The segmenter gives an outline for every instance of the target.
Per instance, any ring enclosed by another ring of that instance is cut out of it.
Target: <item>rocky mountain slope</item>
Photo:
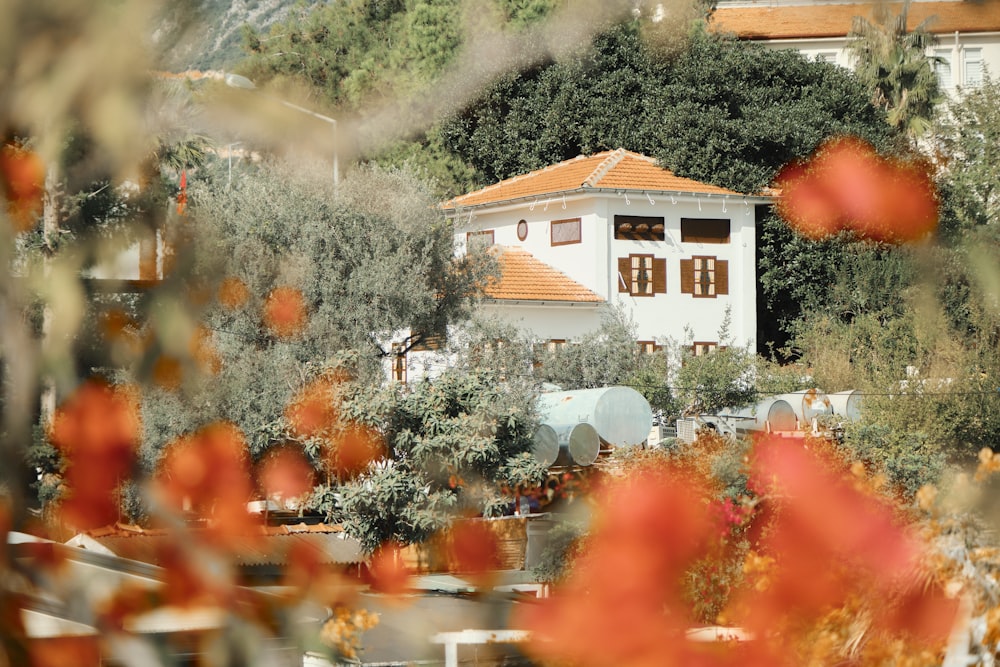
[[[309,12],[315,5],[323,4],[329,0],[189,0],[170,4],[155,29],[152,39],[161,52],[162,68],[176,71],[188,69],[231,69],[243,56],[240,46],[242,27],[248,24],[263,32],[289,16],[291,12]]]

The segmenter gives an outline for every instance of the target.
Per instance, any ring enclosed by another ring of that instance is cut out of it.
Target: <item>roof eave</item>
[[[549,307],[584,308],[582,309],[597,308],[606,302],[602,300],[598,301],[577,301],[559,300],[509,299],[487,298],[483,302],[491,305],[522,306],[530,306],[535,307],[542,306]]]
[[[555,199],[572,195],[613,195],[630,194],[656,196],[669,196],[690,198],[731,199],[742,199],[748,203],[763,204],[773,203],[774,198],[766,195],[746,195],[738,193],[710,193],[676,190],[666,190],[647,188],[603,188],[582,187],[574,189],[541,194],[524,196],[508,199],[449,207],[440,207],[446,216],[457,216],[461,212],[505,206],[511,206],[528,201],[539,202],[544,199],[550,202]]]

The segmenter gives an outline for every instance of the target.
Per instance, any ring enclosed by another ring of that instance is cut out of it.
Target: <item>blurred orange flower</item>
[[[286,409],[285,414],[294,436],[301,439],[319,437],[330,432],[337,423],[339,413],[336,406],[336,391],[337,382],[335,378],[324,376],[309,383],[300,390],[292,402]]]
[[[369,568],[372,589],[390,595],[401,595],[409,591],[410,574],[399,556],[399,549],[398,545],[387,543],[381,546],[372,556]]]
[[[479,585],[490,588],[500,567],[500,546],[496,534],[481,520],[454,521],[450,530],[450,541],[451,559],[457,572],[466,573]]]
[[[189,350],[192,357],[197,363],[200,369],[204,372],[212,375],[216,374],[221,370],[222,364],[222,359],[212,343],[212,332],[206,326],[199,326],[193,335],[189,345]]]
[[[299,334],[305,327],[307,320],[307,311],[304,297],[299,290],[289,287],[278,287],[273,290],[265,300],[263,316],[265,325],[271,330],[273,334],[281,338],[288,338]]]
[[[120,514],[115,492],[121,481],[131,475],[140,430],[138,401],[134,391],[125,387],[113,387],[100,380],[91,380],[83,384],[57,409],[50,427],[50,440],[67,461],[65,480],[70,493],[61,503],[61,513],[67,522],[82,530],[114,522]]]
[[[840,137],[825,142],[808,161],[791,163],[778,174],[775,185],[780,191],[777,207],[778,213],[798,232],[810,238],[825,238],[843,230],[851,230],[863,238],[875,241],[904,242],[921,240],[933,232],[938,223],[938,199],[929,167],[923,164],[883,158],[867,142],[851,137]]]
[[[326,461],[329,468],[341,480],[354,477],[366,470],[372,462],[384,458],[386,454],[386,448],[381,434],[369,427],[356,424],[350,424],[340,430],[332,437],[325,453]]]
[[[928,642],[940,641],[946,635],[954,617],[955,601],[945,600],[942,591],[926,590],[918,596],[909,592],[919,574],[920,546],[882,499],[863,494],[850,481],[804,446],[803,439],[771,438],[756,444],[753,474],[756,488],[766,495],[770,510],[769,525],[757,546],[760,552],[774,558],[774,567],[767,573],[768,585],[736,603],[743,616],[741,622],[752,631],[764,632],[791,618],[816,618],[831,608],[845,605],[851,595],[864,599],[876,615],[876,622],[896,632],[906,632]],[[901,614],[897,604],[901,595],[907,598],[907,611]]]
[[[243,306],[249,300],[250,294],[249,290],[243,281],[234,277],[228,277],[221,282],[218,293],[218,299],[221,305],[230,310],[235,310]]]
[[[284,498],[296,498],[312,490],[315,480],[315,471],[300,446],[289,444],[270,449],[257,464],[257,476],[263,491],[267,497],[278,495]]]
[[[524,607],[514,626],[532,628],[535,639],[530,645],[530,653],[544,660],[567,660],[582,666],[628,665],[633,666],[708,664],[693,655],[683,636],[691,621],[682,596],[683,574],[707,546],[715,531],[702,489],[667,470],[656,471],[644,470],[628,481],[612,483],[605,487],[597,506],[602,508],[595,521],[590,545],[558,592],[538,605]]]
[[[153,382],[161,388],[170,391],[178,391],[181,385],[183,374],[182,364],[177,358],[167,355],[161,355],[154,361],[151,373]]]
[[[0,188],[7,199],[7,213],[15,231],[21,232],[26,231],[33,226],[43,207],[45,172],[45,165],[36,153],[6,143],[0,151]]]
[[[30,644],[30,663],[32,667],[98,667],[102,664],[100,648],[100,639],[96,636],[66,636],[33,641]]]
[[[157,479],[159,489],[168,503],[178,510],[192,510],[211,520],[215,530],[213,534],[225,542],[228,538],[247,534],[254,525],[245,505],[253,495],[247,446],[244,436],[236,426],[225,421],[208,425],[195,433],[177,439],[168,446],[160,463]]]

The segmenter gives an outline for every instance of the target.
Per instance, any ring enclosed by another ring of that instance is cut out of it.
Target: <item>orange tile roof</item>
[[[852,27],[853,17],[860,16],[872,21],[875,3],[854,3],[850,4],[819,4],[771,7],[723,7],[716,10],[710,22],[711,29],[717,32],[731,32],[744,39],[773,39],[845,37]],[[912,29],[926,19],[933,17],[927,27],[930,32],[937,34],[988,32],[1000,30],[1000,0],[983,0],[979,2],[967,1],[914,2],[909,5],[908,28]],[[893,14],[899,13],[903,3],[888,3]]]
[[[498,246],[494,246],[501,267],[501,277],[486,287],[485,292],[487,296],[500,300],[583,302],[597,303],[603,301],[598,295],[571,279],[561,272],[539,260],[522,248]]]
[[[446,209],[498,203],[522,198],[551,196],[591,189],[639,190],[643,191],[730,195],[738,194],[733,191],[674,175],[671,171],[658,166],[653,158],[619,148],[587,156],[581,156],[522,175],[516,176],[479,190],[453,198],[441,206]]]

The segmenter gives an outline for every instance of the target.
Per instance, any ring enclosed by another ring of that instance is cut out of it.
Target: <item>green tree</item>
[[[872,21],[860,16],[854,17],[847,47],[853,56],[857,74],[870,91],[872,104],[885,111],[889,124],[918,138],[930,129],[935,107],[942,99],[931,58],[926,55],[927,49],[937,41],[927,29],[930,17],[912,30],[907,30],[909,0],[904,0],[899,14],[893,14],[888,4],[876,4]]]
[[[464,0],[348,0],[301,9],[263,35],[248,27],[244,29],[244,47],[249,56],[240,68],[261,84],[276,79],[303,84],[330,103],[354,109],[377,98],[408,93],[427,88],[454,62],[462,47],[471,41],[477,26],[486,21],[498,26],[517,29],[544,19],[560,4],[559,0],[494,0],[471,3]]]
[[[535,394],[516,378],[510,383],[493,369],[472,369],[454,368],[433,379],[417,382],[404,392],[397,385],[360,391],[345,402],[344,412],[350,419],[379,429],[388,443],[389,459],[341,487],[340,505],[329,510],[344,523],[347,531],[360,540],[367,550],[373,551],[387,543],[405,544],[422,541],[446,526],[453,515],[501,515],[512,501],[501,489],[532,486],[544,479],[545,469],[529,453],[537,420],[534,405]]]
[[[963,90],[961,96],[949,101],[944,113],[939,114],[931,141],[936,154],[942,163],[941,187],[944,192],[942,222],[946,235],[953,235],[962,230],[981,225],[995,225],[1000,223],[1000,81],[986,74],[981,87]]]
[[[192,276],[186,289],[203,308],[193,313],[188,301],[167,300],[152,305],[153,320],[169,318],[171,331],[154,342],[154,351],[136,373],[162,386],[147,393],[143,403],[144,455],[147,466],[154,466],[164,446],[177,436],[217,420],[231,421],[244,432],[254,458],[290,436],[285,411],[296,392],[347,351],[354,350],[354,370],[363,381],[379,382],[382,358],[390,353],[390,337],[397,331],[413,330],[407,344],[416,345],[424,336],[443,332],[450,322],[463,318],[490,266],[473,258],[455,258],[452,252],[452,232],[421,182],[403,173],[371,169],[359,171],[344,181],[333,199],[322,171],[268,162],[254,169],[246,168],[230,186],[223,180],[207,180],[191,186],[190,217],[183,227],[194,236],[178,253],[177,277]],[[180,364],[180,380],[165,383],[156,375],[165,363]]]
[[[644,353],[638,348],[635,325],[623,308],[615,308],[606,313],[599,328],[584,335],[578,340],[552,350],[541,350],[538,355],[535,375],[539,380],[555,384],[566,390],[586,389],[620,385],[633,387],[646,397],[653,409],[668,414],[675,413],[675,405],[668,380],[668,359],[663,351]]]
[[[759,396],[756,386],[758,359],[748,346],[734,346],[730,331],[730,316],[728,312],[719,330],[719,348],[697,356],[692,353],[689,341],[675,343],[675,353],[679,358],[680,365],[676,377],[676,392],[684,414],[716,413],[725,408],[741,407],[753,403]]]
[[[484,184],[579,155],[620,147],[657,157],[663,165],[679,174],[745,192],[755,192],[768,185],[778,170],[791,159],[808,155],[827,137],[840,134],[856,134],[884,148],[891,144],[892,130],[886,127],[881,113],[867,104],[863,86],[850,72],[824,63],[811,62],[791,51],[775,51],[696,30],[684,52],[669,58],[650,48],[643,38],[641,21],[623,23],[603,34],[577,56],[502,77],[479,98],[441,126],[445,144],[477,169]]]

